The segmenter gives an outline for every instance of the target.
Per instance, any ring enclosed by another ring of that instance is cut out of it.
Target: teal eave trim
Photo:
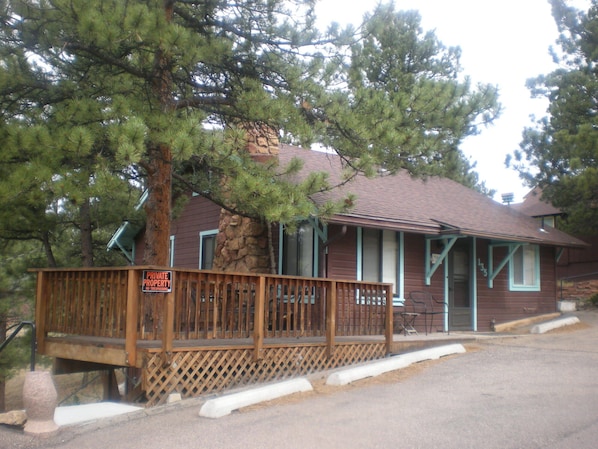
[[[511,259],[513,255],[522,245],[522,243],[502,243],[498,244],[492,244],[488,245],[488,288],[493,288],[493,281]],[[493,267],[493,249],[496,247],[506,247],[510,248],[508,253],[498,265],[495,270]]]
[[[124,221],[110,239],[107,245],[107,251],[115,249],[120,250],[132,265],[134,262],[134,252],[135,238],[144,226],[136,226],[128,221]],[[145,190],[141,196],[135,207],[135,211],[141,209],[149,196],[149,191]]]
[[[556,262],[558,263],[564,252],[564,248],[560,247],[562,248],[557,248],[557,251],[555,257]]]
[[[445,236],[441,237],[436,236],[432,237],[426,237],[425,244],[425,285],[431,285],[431,278],[439,267],[444,261],[452,248],[459,238],[464,238],[461,236]],[[431,240],[442,240],[446,242],[442,251],[436,261],[432,265],[431,256]]]
[[[107,251],[115,249],[120,250],[130,263],[134,263],[134,239],[140,229],[134,226],[129,222],[124,222],[115,233],[107,244]]]

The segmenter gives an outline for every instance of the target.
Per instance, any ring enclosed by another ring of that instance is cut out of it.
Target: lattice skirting
[[[327,358],[325,345],[305,345],[290,347],[264,347],[263,358],[257,362],[253,360],[253,348],[217,349],[173,352],[166,364],[162,353],[148,353],[147,359],[143,372],[143,380],[142,387],[145,392],[148,407],[165,403],[171,393],[180,393],[183,398],[189,398],[242,386],[283,379],[382,358],[385,356],[385,343],[355,343],[337,345],[332,356]]]

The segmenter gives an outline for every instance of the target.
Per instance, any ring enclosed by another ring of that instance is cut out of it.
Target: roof
[[[124,221],[114,233],[107,245],[107,250],[120,249],[128,260],[133,264],[133,256],[134,240],[137,235],[144,227],[140,224],[133,224],[128,221]],[[138,201],[135,207],[136,210],[140,210],[147,199],[149,194],[147,190],[145,190]]]
[[[437,177],[422,179],[414,178],[404,171],[395,175],[381,174],[373,179],[361,175],[328,193],[317,195],[314,199],[320,203],[332,199],[340,200],[350,193],[356,196],[353,208],[347,213],[336,215],[329,220],[333,223],[349,224],[433,235],[466,235],[502,241],[524,242],[563,247],[582,247],[587,246],[584,242],[561,231],[551,228],[541,229],[535,219],[511,207],[499,203],[486,196],[449,179]],[[330,183],[339,183],[342,170],[341,159],[335,154],[315,151],[282,144],[279,158],[282,166],[296,156],[304,161],[303,169],[297,176],[301,178],[310,172],[324,170],[330,173]]]
[[[562,211],[546,201],[542,199],[542,192],[540,188],[536,187],[526,194],[522,203],[513,204],[512,207],[521,212],[532,217],[553,216],[562,215]]]

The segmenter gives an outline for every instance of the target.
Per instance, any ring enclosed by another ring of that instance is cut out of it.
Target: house
[[[580,240],[584,241],[587,245],[583,248],[575,247],[568,247],[564,248],[558,260],[557,267],[557,280],[562,281],[581,281],[585,282],[598,279],[598,252],[595,251],[598,246],[598,236],[593,236],[578,236]],[[554,227],[558,229],[562,220],[566,219],[566,215],[560,210],[542,198],[542,191],[537,187],[528,192],[521,203],[514,204],[510,206],[519,211],[536,219],[540,225]],[[588,292],[590,295],[595,288]]]
[[[360,176],[331,192],[315,197],[315,201],[344,198],[349,191],[358,197],[349,212],[332,216],[325,224],[309,218],[300,224],[296,233],[289,235],[277,226],[273,245],[277,252],[277,269],[279,274],[349,280],[379,281],[393,284],[393,306],[400,307],[411,292],[425,290],[446,304],[446,313],[436,323],[437,330],[489,331],[497,324],[534,315],[556,312],[557,290],[557,262],[565,249],[585,248],[584,242],[515,209],[504,205],[448,179],[436,178],[416,179],[403,172],[393,175],[382,172],[375,178]],[[187,205],[171,227],[171,265],[178,268],[211,269],[221,208],[203,197],[190,195]],[[331,183],[340,182],[341,160],[335,155],[282,144],[279,157],[282,166],[295,157],[304,160],[303,174],[324,169],[329,172]],[[109,246],[127,253],[132,264],[138,264],[142,253],[140,231],[126,224],[117,231]]]

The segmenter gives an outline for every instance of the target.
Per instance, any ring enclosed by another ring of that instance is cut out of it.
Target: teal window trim
[[[477,259],[477,237],[474,236],[472,241],[471,262],[472,271],[471,282],[472,286],[471,295],[471,315],[472,320],[471,325],[474,332],[478,331],[477,320],[478,322],[478,307],[477,294],[478,290],[477,279],[477,265],[474,263]],[[448,313],[445,313],[446,326],[448,326]],[[446,303],[448,306],[448,289],[447,294]]]
[[[175,235],[171,235],[170,237],[169,244],[169,266],[172,267],[174,266],[175,245]]]
[[[398,238],[399,250],[397,266],[397,275],[398,283],[397,287],[398,291],[398,297],[393,297],[393,306],[404,306],[405,292],[404,278],[405,266],[404,239],[404,232],[398,232]]]
[[[393,292],[393,306],[402,306],[405,300],[404,281],[405,253],[404,255],[404,232],[394,232],[398,249],[397,254],[395,279],[394,281],[396,292]],[[363,227],[357,227],[357,268],[356,279],[359,281],[363,281]],[[378,282],[382,282],[382,271],[379,272]],[[381,247],[380,249],[380,257],[384,257],[382,255],[383,252]],[[381,271],[383,260],[381,262]]]
[[[358,226],[357,231],[357,268],[356,279],[359,281],[363,281],[363,273],[362,269],[363,263],[363,228]]]
[[[199,245],[199,269],[205,269],[202,265],[203,258],[202,258],[204,247],[203,249],[204,243],[204,238],[212,236],[217,235],[218,231],[219,230],[215,229],[213,230],[205,231],[201,231],[199,235],[200,244]]]
[[[510,291],[541,291],[540,270],[540,249],[538,245],[516,245],[517,247],[516,251],[512,252],[510,259],[509,270],[509,285]],[[513,257],[515,253],[520,247],[522,251],[526,248],[533,248],[534,254],[534,261],[533,259],[534,267],[534,280],[533,284],[515,284],[515,267],[513,261]]]
[[[284,254],[284,229],[283,225],[279,225],[279,238],[278,265],[278,269],[277,271],[279,275],[282,275],[283,266]]]

